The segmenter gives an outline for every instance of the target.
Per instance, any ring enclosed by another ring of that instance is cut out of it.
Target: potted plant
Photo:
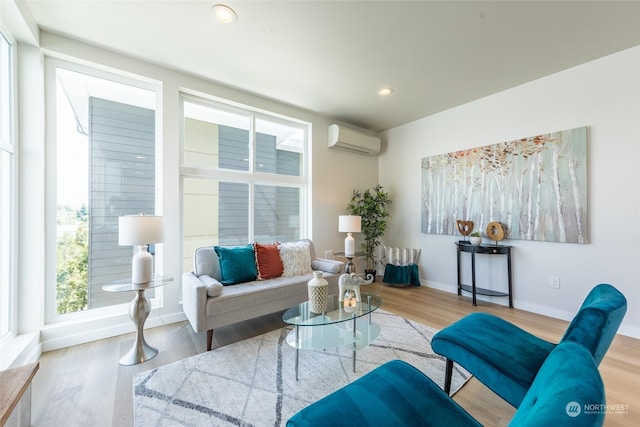
[[[364,254],[365,266],[365,275],[372,274],[375,280],[376,271],[375,258],[374,254],[376,249],[380,244],[380,240],[386,231],[387,223],[387,219],[390,215],[388,209],[391,202],[389,195],[379,183],[374,187],[362,191],[354,190],[351,200],[347,207],[348,214],[361,216],[361,232],[363,236],[363,241],[360,246],[360,251]]]
[[[480,232],[478,231],[473,231],[470,235],[470,243],[475,246],[477,246],[481,244],[482,242],[482,237]]]

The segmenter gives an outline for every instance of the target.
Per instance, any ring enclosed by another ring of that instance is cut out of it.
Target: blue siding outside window
[[[118,216],[143,213],[154,214],[155,210],[155,111],[129,105],[92,97],[90,103],[89,137],[90,151],[89,239],[89,308],[101,307],[129,301],[131,297],[125,293],[104,292],[101,286],[116,280],[131,276],[131,262],[133,247],[118,245]]]
[[[297,188],[256,185],[254,200],[254,240],[263,242],[296,240],[299,230],[298,224],[300,201],[300,190]],[[248,205],[249,194],[248,185],[220,182],[220,203],[219,222],[220,244],[227,245],[237,245],[246,244],[248,240]],[[291,175],[296,176],[300,174],[301,154],[277,149],[275,136],[256,133],[256,168],[257,172]],[[219,126],[220,168],[243,170],[248,169],[248,146],[249,132],[242,129]]]

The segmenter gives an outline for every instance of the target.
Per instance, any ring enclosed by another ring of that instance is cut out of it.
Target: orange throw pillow
[[[267,244],[256,243],[254,245],[254,250],[258,275],[258,280],[263,280],[282,276],[283,271],[283,264],[280,256],[279,247],[279,243]]]

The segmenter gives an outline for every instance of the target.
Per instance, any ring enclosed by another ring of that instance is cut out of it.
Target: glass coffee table
[[[290,308],[283,315],[283,321],[296,327],[287,335],[287,344],[296,349],[295,372],[298,381],[299,350],[323,350],[328,348],[347,347],[351,348],[353,352],[353,371],[356,372],[356,351],[366,347],[377,338],[380,332],[380,326],[372,322],[370,314],[382,305],[382,297],[376,294],[362,293],[360,302],[354,307],[349,307],[345,310],[343,303],[338,300],[338,295],[329,295],[326,313],[320,314],[310,313],[308,301]]]

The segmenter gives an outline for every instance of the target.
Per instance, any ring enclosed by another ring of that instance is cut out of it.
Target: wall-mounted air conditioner
[[[369,155],[373,156],[379,154],[381,143],[380,138],[363,133],[365,132],[358,131],[334,124],[331,124],[328,129],[328,147],[337,148],[361,154]]]

